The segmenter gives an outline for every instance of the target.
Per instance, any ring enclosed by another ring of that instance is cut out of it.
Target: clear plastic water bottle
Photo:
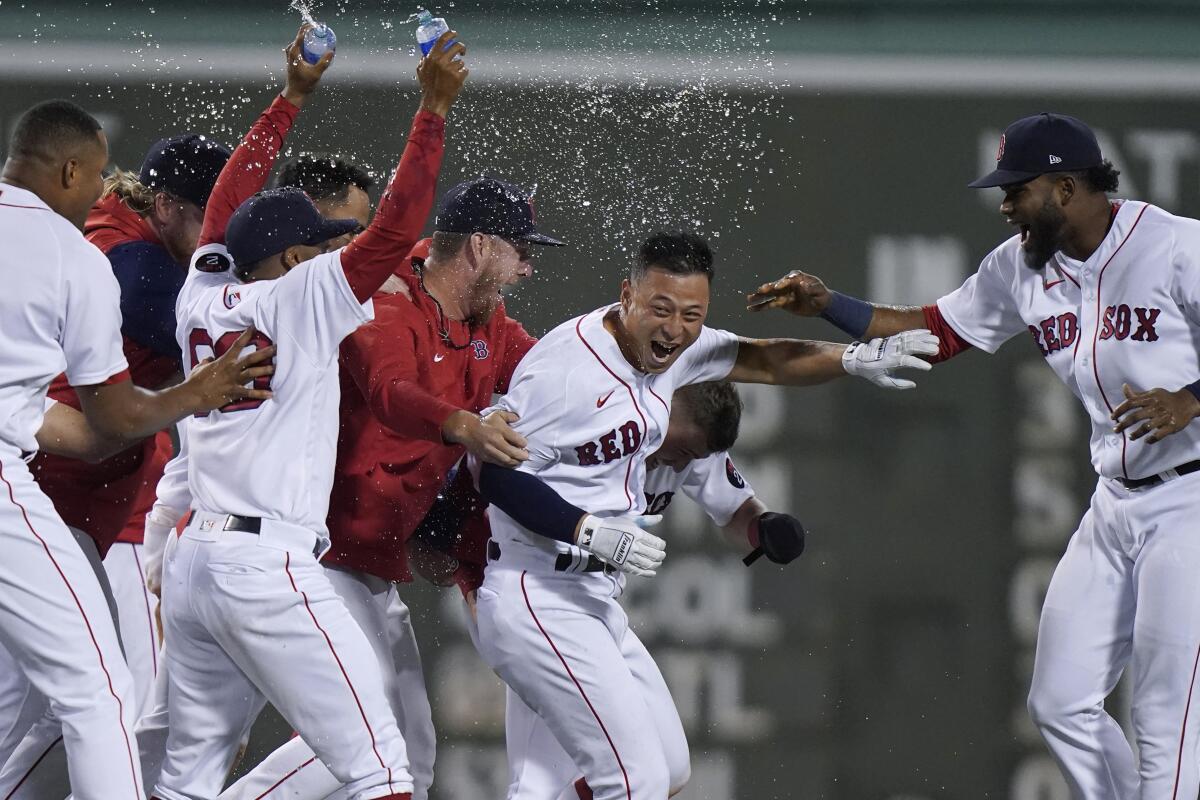
[[[428,10],[420,9],[417,14],[418,27],[416,33],[416,38],[423,56],[428,55],[437,39],[443,34],[448,31],[449,27],[444,18],[435,18]],[[447,43],[447,48],[452,43]]]
[[[325,53],[336,51],[336,37],[332,28],[322,23],[317,23],[305,33],[302,42],[302,56],[307,63],[314,64],[318,63]]]

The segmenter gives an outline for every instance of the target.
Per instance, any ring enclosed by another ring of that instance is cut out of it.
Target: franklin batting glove
[[[661,520],[661,515],[647,515],[635,518],[625,517],[601,518],[588,514],[581,524],[577,542],[578,546],[624,572],[635,575],[653,576],[665,558],[665,541],[647,532],[643,528],[651,527]]]
[[[921,355],[936,355],[939,350],[939,338],[926,329],[917,329],[900,333],[890,337],[873,339],[868,342],[852,342],[842,356],[842,365],[847,373],[863,378],[878,386],[891,389],[913,389],[916,384],[910,380],[893,377],[892,371],[902,368],[908,368],[927,371],[933,367],[930,363],[916,356]]]

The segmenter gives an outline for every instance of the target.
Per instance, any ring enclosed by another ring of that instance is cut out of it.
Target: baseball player
[[[181,356],[174,338],[174,301],[199,235],[203,209],[217,176],[230,155],[228,149],[208,139],[191,134],[162,139],[150,148],[138,175],[117,170],[105,180],[104,194],[88,215],[83,235],[106,255],[121,288],[122,343],[134,385],[154,389],[178,380]],[[157,597],[148,590],[143,575],[142,529],[154,488],[173,449],[169,434],[162,432],[97,464],[41,452],[30,464],[31,472],[69,527],[91,540],[82,543],[103,559],[102,586],[116,607],[121,645],[134,680],[138,717],[147,710],[158,665]],[[0,770],[0,798],[65,797],[70,791],[61,744],[61,727],[52,714],[37,721]],[[63,374],[52,381],[48,395],[69,407],[79,408],[79,400]]]
[[[310,66],[299,56],[305,25],[287,51],[289,83],[231,156],[210,198],[199,246],[177,304],[177,337],[185,354],[185,371],[206,351],[220,352],[242,321],[255,327],[260,345],[279,341],[273,402],[237,404],[189,423],[189,484],[195,508],[162,569],[170,727],[165,758],[154,795],[162,800],[217,797],[245,731],[268,699],[314,748],[351,800],[410,799],[412,787],[403,740],[384,694],[381,675],[370,645],[318,562],[329,547],[326,519],[337,437],[337,353],[341,340],[372,317],[371,297],[414,243],[431,206],[443,148],[444,120],[466,77],[465,47],[448,32],[417,69],[423,96],[407,146],[371,225],[349,245],[330,251],[329,244],[358,229],[357,220],[326,220],[299,189],[259,191],[295,116],[332,60],[332,53]]]
[[[407,745],[416,798],[425,798],[432,780],[436,740],[420,657],[408,612],[397,585],[412,580],[407,550],[410,538],[423,522],[454,464],[468,451],[507,465],[526,457],[519,438],[499,414],[486,422],[479,415],[496,392],[505,392],[516,365],[536,340],[506,314],[499,291],[531,276],[534,245],[556,246],[562,243],[536,230],[529,195],[517,186],[483,177],[450,188],[442,200],[432,241],[412,254],[414,269],[399,270],[405,293],[375,297],[376,319],[350,336],[342,346],[341,434],[328,522],[333,546],[323,562],[331,582],[375,647],[387,693]],[[341,787],[302,739],[288,742],[223,795],[224,800],[250,800],[264,796],[323,799]]]
[[[854,373],[888,389],[914,385],[891,374],[900,367],[929,368],[917,355],[936,353],[936,339],[927,331],[911,331],[892,338],[848,345],[792,340],[753,340],[705,327],[713,259],[706,242],[690,234],[657,234],[643,243],[618,303],[565,322],[541,339],[519,364],[509,390],[497,406],[519,417],[513,428],[527,439],[529,460],[510,470],[486,463],[478,467],[480,492],[491,502],[489,560],[477,605],[480,654],[547,726],[583,774],[595,798],[665,798],[671,787],[668,746],[670,718],[655,711],[672,705],[653,661],[630,629],[619,602],[626,574],[653,575],[663,561],[665,542],[638,527],[654,518],[643,517],[646,458],[661,446],[676,388],[710,380],[807,385]]]
[[[115,628],[96,570],[31,475],[25,461],[37,450],[47,386],[64,368],[89,424],[105,437],[131,442],[159,431],[181,417],[221,406],[233,400],[270,398],[270,391],[241,385],[251,379],[267,380],[273,368],[253,365],[272,354],[268,348],[256,358],[237,360],[249,337],[243,334],[215,364],[200,370],[185,384],[158,393],[133,386],[121,347],[118,285],[102,254],[80,234],[89,208],[99,198],[108,153],[101,125],[79,107],[64,101],[50,101],[33,107],[19,118],[0,177],[0,268],[8,291],[0,294],[0,337],[6,344],[0,363],[0,528],[6,555],[0,564],[0,635],[10,664],[3,671],[4,688],[0,693],[0,759],[5,759],[34,719],[18,719],[20,710],[38,706],[27,700],[40,696],[61,722],[69,767],[82,799],[143,798],[132,733],[136,708],[132,680],[121,653]]]
[[[1091,503],[1054,574],[1042,610],[1029,703],[1030,712],[1077,798],[1194,798],[1200,788],[1197,729],[1200,698],[1193,698],[1200,660],[1200,598],[1195,591],[1200,552],[1194,541],[1200,494],[1200,427],[1190,423],[1200,411],[1200,360],[1195,343],[1200,332],[1200,224],[1139,201],[1110,201],[1119,174],[1103,156],[1092,132],[1083,122],[1065,115],[1043,113],[1013,122],[1001,137],[996,170],[969,185],[1000,186],[1005,193],[999,211],[1019,232],[992,251],[959,289],[920,309],[872,305],[827,289],[818,278],[798,272],[760,288],[750,301],[804,315],[820,315],[854,335],[884,336],[917,323],[935,330],[941,342],[937,361],[974,346],[991,353],[1016,334],[1029,332],[1049,365],[1081,401],[1091,421],[1091,455],[1099,479]],[[1139,758],[1103,703],[1128,667],[1132,678],[1132,719]]]
[[[735,443],[742,409],[735,387],[726,381],[690,385],[676,391],[662,447],[647,459],[645,492],[647,513],[662,514],[680,491],[702,506],[733,545],[744,545],[747,540],[766,545],[767,558],[784,565],[800,555],[804,546],[804,529],[792,515],[770,512],[738,471],[727,451]],[[566,788],[587,796],[577,767],[546,726],[512,689],[506,691],[506,736],[510,773],[508,800],[556,800]],[[671,795],[682,789],[691,772],[684,730],[673,704],[665,703],[654,709],[655,717],[669,722],[659,727],[667,760]],[[670,698],[664,686],[652,693],[656,698]],[[646,679],[662,681],[656,671]]]

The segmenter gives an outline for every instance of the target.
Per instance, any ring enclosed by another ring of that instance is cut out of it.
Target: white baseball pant
[[[151,703],[158,662],[158,629],[155,617],[157,598],[147,590],[141,566],[140,544],[118,542],[112,546],[103,561],[102,585],[105,576],[117,612],[118,632],[135,688],[135,702],[139,719]],[[32,726],[0,769],[0,796],[7,800],[61,800],[69,794],[71,789],[65,766],[66,758],[62,743],[61,723],[48,711]],[[88,554],[94,553],[94,545],[83,532],[72,529]]]
[[[45,697],[50,711],[61,722],[70,775],[78,788],[77,800],[143,799],[133,728],[137,711],[132,678],[125,663],[111,612],[94,569],[78,542],[56,513],[50,500],[40,491],[17,451],[8,444],[0,444],[0,547],[6,555],[0,562],[0,645],[7,652],[9,676],[22,675],[30,684],[26,689],[0,688],[5,707],[0,708],[0,741],[5,759],[42,715],[20,717],[9,704],[21,693],[24,705],[33,692]]]
[[[347,610],[316,557],[329,545],[310,531],[274,520],[262,520],[259,534],[223,530],[227,516],[196,512],[164,563],[163,594],[169,725],[166,756],[154,795],[163,800],[201,800],[218,796],[243,736],[268,700],[312,747],[342,785],[345,800],[408,800],[412,788],[404,742],[384,693],[382,675],[369,642]]]
[[[545,722],[510,688],[506,688],[506,713],[505,718],[507,753],[510,775],[510,784],[506,800],[556,800],[564,795],[572,800],[577,797],[576,783],[582,776],[571,757],[556,740]],[[683,789],[690,776],[690,765],[685,757],[671,760],[670,794],[674,795]],[[660,734],[667,737],[678,735],[680,740],[664,744],[664,751],[687,754],[688,748],[681,724],[660,726]],[[656,719],[678,718],[674,703],[655,709]],[[670,699],[669,694],[655,692],[654,697]]]
[[[436,740],[421,661],[407,606],[400,599],[396,584],[371,575],[330,565],[325,567],[328,578],[371,644],[380,665],[385,691],[394,712],[406,745],[414,783],[413,800],[426,800],[432,782]],[[277,749],[250,772],[220,795],[220,800],[324,800],[341,789],[341,785],[303,740],[298,736]]]
[[[511,688],[506,688],[505,732],[510,781],[507,800],[557,800],[565,788],[573,785],[580,773],[573,760],[553,736],[548,727]]]
[[[1194,800],[1200,790],[1200,692],[1195,691],[1200,660],[1200,473],[1143,489],[1128,490],[1114,480],[1101,479],[1084,516],[1052,578],[1041,615],[1029,705],[1030,714],[1067,779],[1074,797],[1090,800]],[[1132,680],[1132,722],[1140,756],[1136,759],[1119,725],[1104,709],[1104,703],[1128,665]]]
[[[596,800],[661,800],[686,782],[691,772],[685,733],[667,687],[649,652],[628,626],[628,619],[616,598],[622,590],[616,578],[602,573],[560,573],[538,563],[542,554],[530,555],[523,564],[516,543],[509,543],[500,561],[489,563],[477,602],[478,639],[482,657],[544,723],[583,775]],[[528,747],[528,740],[509,743],[517,748]]]

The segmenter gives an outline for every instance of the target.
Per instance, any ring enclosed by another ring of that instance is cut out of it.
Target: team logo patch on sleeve
[[[200,257],[195,263],[196,269],[203,272],[212,273],[223,272],[229,270],[232,264],[228,256],[221,253],[209,253]]]
[[[726,462],[726,471],[727,477],[731,485],[738,489],[745,488],[745,481],[733,463],[731,459],[727,457]]]

